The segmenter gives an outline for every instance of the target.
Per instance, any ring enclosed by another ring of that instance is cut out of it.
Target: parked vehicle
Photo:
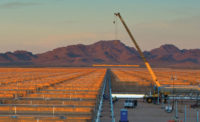
[[[124,108],[135,108],[137,105],[137,100],[128,99],[126,100],[125,100],[124,104]]]
[[[196,103],[191,105],[191,108],[196,108],[200,107],[200,102],[196,102]]]
[[[173,110],[173,106],[171,105],[167,105],[166,107],[165,105],[165,110],[167,113],[171,113]]]

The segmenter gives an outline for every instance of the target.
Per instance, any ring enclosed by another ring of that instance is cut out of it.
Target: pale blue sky
[[[0,0],[0,52],[19,50],[27,50],[35,53],[39,53],[59,47],[81,43],[86,44],[90,44],[100,40],[107,40],[118,39],[130,46],[133,46],[121,23],[118,20],[117,29],[118,34],[115,36],[115,30],[116,26],[112,22],[114,18],[113,12],[120,12],[129,26],[135,37],[138,42],[144,50],[149,50],[151,49],[167,43],[174,44],[181,48],[200,48],[200,5],[200,0]]]

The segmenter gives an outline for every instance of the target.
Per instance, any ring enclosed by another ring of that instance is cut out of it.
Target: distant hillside
[[[89,45],[83,45],[81,44],[58,48],[54,49],[54,50],[39,54],[35,54],[35,55],[30,52],[24,51],[19,51],[3,53],[0,54],[0,66],[90,66],[93,64],[138,64],[143,65],[143,62],[140,57],[135,48],[127,46],[117,40],[113,41],[100,41],[96,43]],[[145,51],[144,53],[150,63],[154,67],[167,67],[188,68],[200,68],[200,49],[193,49],[187,50],[185,49],[181,50],[173,45],[167,44],[159,47],[150,51]]]

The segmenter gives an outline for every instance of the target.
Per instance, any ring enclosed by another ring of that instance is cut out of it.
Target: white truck
[[[137,105],[137,100],[130,99],[126,99],[128,100],[125,100],[124,104],[124,108],[135,108]]]

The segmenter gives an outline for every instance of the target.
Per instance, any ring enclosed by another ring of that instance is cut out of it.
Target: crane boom
[[[137,43],[128,27],[123,19],[120,14],[121,13],[115,13],[115,15],[119,17],[120,21],[121,21],[125,28],[128,33],[128,34],[130,37],[135,46],[143,60],[145,64],[145,65],[149,72],[153,80],[153,81],[157,87],[160,87],[160,85],[159,81],[158,81],[156,76],[150,65],[146,59],[142,51]]]

